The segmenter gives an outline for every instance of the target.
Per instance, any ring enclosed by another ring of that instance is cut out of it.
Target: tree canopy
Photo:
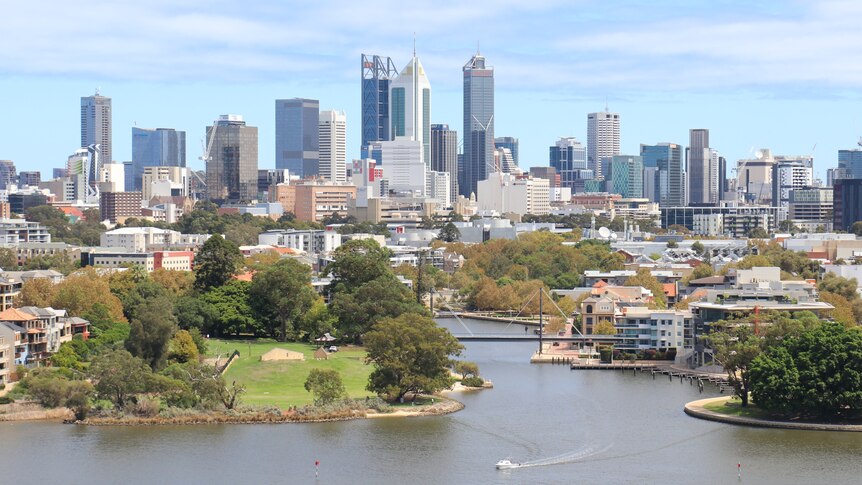
[[[202,291],[221,286],[230,280],[237,271],[239,265],[242,261],[242,257],[237,245],[225,239],[219,234],[213,234],[202,246],[195,258],[195,288]]]
[[[293,259],[285,259],[255,274],[249,289],[250,302],[256,316],[267,334],[275,336],[282,341],[299,338],[301,332],[300,325],[302,318],[311,308],[318,297],[311,285],[311,271],[309,267]]]
[[[416,394],[422,392],[432,393],[451,386],[452,380],[449,370],[452,356],[459,355],[463,347],[446,329],[440,328],[429,316],[413,313],[406,313],[394,318],[385,318],[376,323],[363,339],[368,353],[367,362],[375,366],[369,378],[367,389],[394,401],[402,398],[409,393]]]

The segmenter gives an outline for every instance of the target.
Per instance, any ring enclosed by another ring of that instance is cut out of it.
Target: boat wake
[[[576,451],[563,454],[547,458],[540,459],[522,463],[519,464],[518,468],[533,467],[556,465],[571,463],[605,452],[611,448],[614,444],[610,444],[601,448],[596,448],[591,446],[580,449]]]

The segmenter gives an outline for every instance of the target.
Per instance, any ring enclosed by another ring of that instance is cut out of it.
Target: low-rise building
[[[100,194],[99,206],[101,218],[112,223],[124,222],[128,218],[140,218],[142,214],[142,192],[104,192]]]
[[[17,245],[23,243],[51,243],[51,236],[47,227],[37,222],[30,222],[23,219],[0,219],[0,245],[9,246]]]
[[[63,342],[71,341],[73,335],[72,324],[67,315],[65,310],[56,310],[52,308],[23,307],[21,308],[11,308],[0,312],[0,322],[10,323],[26,330],[27,346],[28,357],[25,363],[45,361],[52,354],[57,351]]]
[[[258,239],[259,244],[292,249],[310,254],[314,254],[327,253],[335,250],[342,244],[341,235],[335,231],[323,230],[291,230],[270,230],[259,234]]]
[[[660,350],[677,349],[678,355],[686,353],[683,349],[692,349],[694,347],[685,345],[685,335],[688,330],[689,334],[693,324],[693,317],[691,312],[687,310],[659,310],[646,307],[625,307],[615,321],[615,327],[619,340],[613,347],[622,351],[635,351],[651,349]]]
[[[15,370],[18,365],[25,365],[28,355],[28,341],[26,329],[14,323],[0,321],[0,384],[7,384],[16,380]]]
[[[100,247],[121,247],[133,252],[144,252],[158,250],[195,250],[204,244],[210,236],[209,234],[183,234],[177,231],[170,230],[153,227],[126,227],[102,233],[100,237]]]
[[[155,251],[143,253],[124,250],[120,248],[92,248],[81,251],[81,267],[90,266],[108,268],[120,268],[138,265],[150,272],[160,269],[183,271],[189,271],[193,270],[195,253],[191,251]]]

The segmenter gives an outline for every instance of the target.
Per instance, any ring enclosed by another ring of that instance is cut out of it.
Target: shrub
[[[653,349],[647,349],[644,353],[644,358],[647,360],[654,360],[656,357],[657,352]]]
[[[158,415],[161,407],[161,404],[158,398],[153,398],[146,396],[139,396],[136,401],[131,407],[131,412],[136,415],[142,417],[154,417]]]
[[[471,376],[461,380],[462,385],[469,387],[482,387],[484,384],[484,379],[480,377],[476,376]]]
[[[15,400],[8,396],[4,396],[0,397],[0,405],[6,404],[10,404],[14,402],[14,401]]]

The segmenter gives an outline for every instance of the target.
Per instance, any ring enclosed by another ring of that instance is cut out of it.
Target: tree
[[[125,343],[125,347],[132,355],[142,358],[155,370],[163,367],[167,357],[169,343],[176,330],[176,319],[173,314],[172,304],[169,299],[162,297],[143,302],[135,310],[135,317],[131,322],[131,332]]]
[[[755,239],[765,239],[769,237],[769,235],[763,227],[758,226],[751,229],[748,233],[748,238]]]
[[[190,332],[186,330],[179,330],[174,334],[169,343],[168,360],[179,363],[196,362],[199,357],[198,348]]]
[[[593,326],[593,334],[598,335],[616,335],[617,331],[612,322],[606,321],[602,321]]]
[[[212,288],[200,297],[214,312],[214,318],[211,329],[216,335],[238,335],[242,333],[246,334],[263,335],[263,330],[253,317],[253,312],[250,305],[249,290],[251,283],[245,281],[231,280],[222,286]]]
[[[126,350],[114,350],[102,354],[94,358],[90,370],[90,374],[95,383],[95,389],[101,397],[112,401],[114,405],[121,408],[127,401],[130,396],[145,391],[147,379],[151,373],[151,368],[141,359],[133,356]]]
[[[22,286],[20,293],[14,298],[14,305],[17,307],[28,306],[47,307],[52,305],[57,291],[56,285],[50,280],[46,278],[36,278],[25,281]]]
[[[848,279],[829,272],[824,275],[822,280],[816,285],[819,292],[828,292],[840,295],[849,301],[859,298],[859,294],[857,292],[857,282],[856,278]]]
[[[202,291],[221,286],[228,282],[233,276],[242,260],[241,254],[236,244],[225,239],[219,234],[213,234],[204,244],[199,251],[195,259],[195,288]]]
[[[749,374],[753,400],[758,406],[773,413],[788,417],[811,417],[828,420],[854,418],[862,411],[862,333],[833,322],[825,322],[796,336],[784,339],[777,345],[769,349],[752,363]]]
[[[194,288],[195,277],[194,273],[187,271],[169,270],[160,268],[153,271],[150,275],[151,280],[163,288],[175,298],[190,294]]]
[[[852,224],[849,231],[857,236],[862,236],[862,221],[857,221]]]
[[[338,319],[337,326],[340,336],[356,341],[378,321],[387,317],[394,317],[409,312],[421,314],[426,314],[427,310],[415,301],[408,288],[390,273],[362,284],[352,292],[338,292],[333,295],[330,304],[330,310]]]
[[[724,327],[728,330],[714,332],[705,338],[713,349],[714,358],[723,366],[728,377],[728,381],[734,389],[735,395],[740,397],[742,406],[747,407],[749,400],[749,393],[751,389],[749,369],[753,361],[760,355],[762,348],[761,339],[755,335],[751,327],[745,324],[729,327],[720,321],[715,327]]]
[[[702,263],[695,267],[690,275],[689,275],[681,280],[684,285],[688,285],[691,281],[711,276],[713,277],[714,271],[711,265],[706,263]]]
[[[461,235],[459,230],[452,222],[448,222],[441,228],[438,234],[437,239],[445,242],[455,242],[459,240]]]
[[[174,305],[174,312],[179,328],[187,330],[196,329],[202,332],[206,333],[210,332],[218,316],[214,307],[203,298],[191,296],[179,297]]]
[[[304,384],[304,388],[313,395],[315,405],[325,405],[343,399],[346,395],[346,391],[340,375],[335,369],[318,369],[316,368],[311,370]]]
[[[794,233],[798,231],[798,227],[794,225],[792,220],[786,219],[779,223],[778,230],[783,232]]]
[[[666,247],[670,249],[678,248],[678,244],[676,241],[672,240],[668,240],[666,244]]]
[[[59,241],[64,241],[70,236],[70,223],[64,212],[58,208],[48,205],[39,205],[25,209],[25,220],[32,222],[38,222],[47,227],[53,239]]]
[[[467,361],[456,360],[453,364],[453,368],[456,373],[461,374],[463,380],[469,376],[479,376],[479,367],[475,362]]]
[[[857,322],[855,316],[853,306],[844,296],[826,291],[821,291],[819,297],[821,301],[828,303],[834,307],[830,312],[830,316],[834,321],[838,322],[847,327],[857,326]]]
[[[371,239],[353,239],[343,244],[333,252],[333,262],[326,267],[326,273],[333,277],[332,285],[335,291],[354,291],[363,284],[391,273],[389,258],[391,257],[391,252]]]
[[[625,281],[624,286],[640,286],[649,290],[652,292],[655,304],[659,308],[665,308],[667,304],[666,298],[662,284],[653,276],[648,268],[640,268],[635,275],[630,277]]]
[[[70,316],[76,316],[81,317],[97,304],[102,304],[114,320],[122,322],[126,321],[123,311],[123,306],[121,302],[111,291],[107,279],[98,275],[94,269],[90,268],[67,277],[62,281],[56,284],[54,297],[51,306],[55,308],[62,308],[67,310]]]
[[[322,298],[317,298],[308,311],[303,314],[298,323],[297,334],[297,338],[301,340],[305,340],[311,343],[317,338],[327,332],[331,332],[336,326],[338,319],[329,309]]]
[[[16,251],[10,248],[0,248],[0,269],[7,271],[17,270],[18,266],[18,263]]]
[[[173,312],[173,306],[172,295],[163,287],[149,278],[145,278],[132,287],[128,292],[121,300],[123,304],[123,310],[126,317],[130,322],[137,317],[137,313],[143,303],[158,299],[168,302],[170,305],[170,311]]]
[[[696,254],[700,256],[704,255],[705,251],[705,248],[701,241],[696,241],[691,245],[691,250]]]
[[[368,390],[384,396],[391,400],[399,400],[409,393],[417,394],[421,392],[432,393],[451,386],[452,380],[449,373],[450,357],[459,355],[463,347],[446,329],[440,328],[429,316],[413,313],[406,313],[397,317],[381,319],[364,337],[367,354],[366,361],[374,365],[374,369],[369,377]]]
[[[270,336],[276,336],[281,341],[297,337],[298,323],[301,318],[312,306],[317,299],[317,295],[311,285],[311,272],[309,267],[293,259],[285,259],[254,275],[249,291],[251,305],[259,321]]]

